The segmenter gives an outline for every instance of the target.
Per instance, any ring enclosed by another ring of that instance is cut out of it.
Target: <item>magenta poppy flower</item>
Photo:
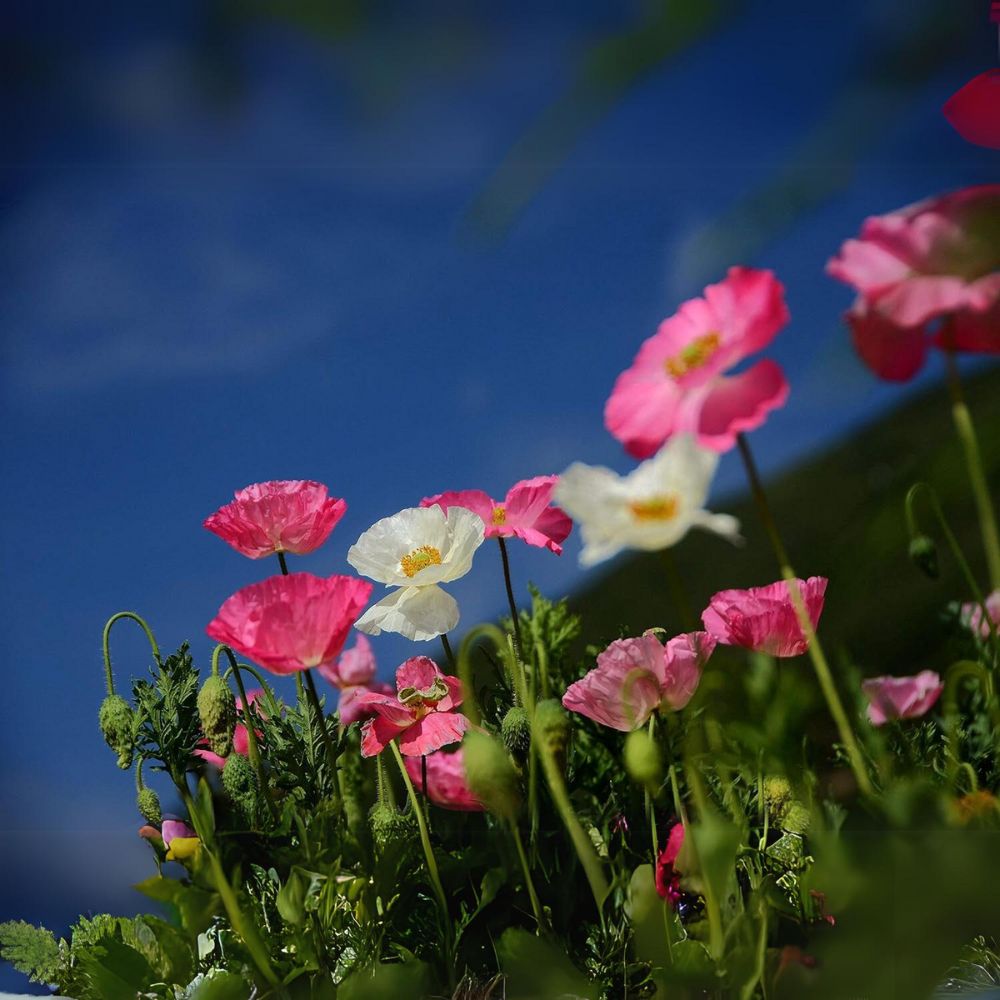
[[[769,585],[745,590],[726,590],[716,593],[710,600],[709,607],[701,614],[706,630],[720,643],[738,646],[777,657],[801,656],[808,648],[786,581],[782,580]],[[797,580],[813,629],[817,626],[824,604],[824,597],[828,580],[822,577],[810,577],[807,581]]]
[[[1000,633],[1000,588],[986,596],[984,602],[989,621],[984,618],[983,609],[978,602],[972,602],[961,604],[961,620],[971,631],[984,639],[988,639],[991,634],[990,621]]]
[[[464,771],[463,750],[460,745],[456,750],[439,750],[426,756],[427,798],[434,804],[443,808],[458,811],[485,812],[485,807],[473,794],[468,786]],[[407,772],[417,791],[423,792],[423,770],[421,758],[408,755],[404,760]]]
[[[515,483],[507,493],[504,501],[499,503],[480,490],[450,491],[426,498],[421,501],[420,507],[440,506],[446,513],[450,507],[461,507],[469,510],[481,517],[485,525],[485,537],[518,537],[530,545],[547,548],[558,555],[562,553],[562,543],[572,530],[572,520],[562,509],[551,504],[553,492],[559,480],[559,476],[541,476]]]
[[[234,500],[204,520],[204,527],[221,538],[242,554],[255,559],[284,552],[300,555],[311,552],[323,544],[348,507],[343,499],[329,497],[327,486],[311,481],[292,480],[257,483],[236,492]]]
[[[329,663],[340,653],[349,632],[368,600],[372,589],[371,584],[358,578],[340,575],[323,578],[307,573],[294,573],[286,576],[275,576],[243,588],[228,598],[206,630],[210,637],[243,653],[273,673],[287,674]]]
[[[654,711],[679,710],[689,702],[699,683],[702,667],[716,646],[716,640],[705,632],[686,633],[673,638],[664,644],[651,632],[636,638],[627,638],[614,641],[597,657],[597,666],[568,688],[562,699],[563,707],[608,727],[627,732],[643,727]]]
[[[862,689],[869,700],[867,715],[870,722],[875,726],[881,726],[891,720],[921,717],[927,713],[940,697],[944,686],[939,675],[930,669],[913,676],[901,677],[883,676],[862,681]]]
[[[396,671],[396,696],[369,691],[359,693],[356,699],[361,707],[373,710],[375,715],[364,724],[362,731],[361,752],[366,757],[380,754],[392,740],[396,739],[401,753],[406,756],[428,755],[444,746],[460,741],[469,724],[466,717],[454,711],[461,702],[461,685],[458,678],[443,674],[434,661],[427,657],[419,656],[406,660]]]
[[[605,426],[632,456],[642,459],[654,455],[669,437],[680,432],[693,433],[702,446],[721,453],[733,447],[738,434],[761,426],[768,412],[784,404],[789,390],[781,368],[771,360],[761,360],[736,376],[723,374],[743,360],[767,346],[789,319],[783,288],[771,272],[734,266],[722,282],[706,287],[703,297],[685,301],[676,314],[663,321],[655,334],[644,342],[630,368],[619,376],[605,407]]]
[[[665,847],[658,856],[655,871],[655,882],[657,893],[675,908],[682,896],[680,884],[682,875],[675,866],[684,844],[685,830],[682,822],[676,822],[670,829]]]
[[[237,721],[233,734],[233,751],[243,756],[249,756],[249,738],[246,724]],[[210,751],[208,740],[203,740],[193,751],[196,756],[215,766],[221,770],[225,765],[226,759]],[[247,691],[247,701],[252,704],[265,694],[260,688]],[[238,696],[235,700],[237,717],[241,717],[243,713],[243,699]],[[263,737],[263,733],[259,730],[255,730],[259,742]]]
[[[357,721],[370,718],[375,711],[359,700],[358,696],[366,691],[391,696],[395,689],[390,685],[374,680],[377,665],[370,642],[364,634],[359,634],[353,647],[344,651],[334,664],[322,664],[317,668],[320,674],[339,691],[338,705],[337,709],[341,725],[346,727]]]
[[[169,848],[172,841],[176,838],[195,838],[198,834],[185,822],[176,818],[170,818],[164,817],[161,824],[160,835],[163,841],[165,847]]]
[[[944,116],[961,137],[970,143],[992,149],[1000,149],[1000,70],[992,69],[975,77],[955,93],[943,106]]]
[[[1000,185],[983,185],[937,197],[882,216],[866,219],[859,238],[845,241],[838,256],[827,264],[827,273],[855,287],[859,297],[846,316],[857,351],[868,366],[885,380],[906,381],[919,371],[931,346],[978,353],[1000,353],[1000,226]]]

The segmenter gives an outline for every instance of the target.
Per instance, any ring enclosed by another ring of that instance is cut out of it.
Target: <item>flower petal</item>
[[[703,400],[696,426],[689,429],[697,431],[699,444],[716,451],[727,451],[735,445],[737,434],[755,429],[763,424],[768,413],[784,404],[789,394],[789,387],[781,368],[774,360],[764,359],[738,375],[719,377]]]
[[[400,587],[372,606],[358,619],[356,626],[359,630],[371,635],[380,635],[383,631],[399,633],[412,640],[425,641],[451,631],[459,624],[459,611],[457,603],[453,597],[437,586]]]
[[[420,756],[429,754],[447,745],[460,742],[469,726],[469,720],[463,715],[453,712],[431,712],[414,725],[408,728],[399,738],[398,745],[403,756]]]

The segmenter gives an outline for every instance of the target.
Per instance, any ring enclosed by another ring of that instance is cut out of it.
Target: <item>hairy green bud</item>
[[[658,788],[663,779],[662,759],[659,747],[653,737],[645,730],[637,730],[628,734],[624,748],[624,761],[627,772],[634,781],[653,792]]]
[[[939,569],[937,551],[935,543],[929,536],[921,534],[913,537],[909,545],[909,557],[919,569],[931,579],[937,579],[939,575]]]
[[[238,812],[252,826],[257,816],[260,789],[255,769],[247,757],[233,752],[227,759],[221,773],[222,785]]]
[[[148,823],[158,826],[162,820],[162,815],[160,802],[155,790],[143,786],[137,793],[136,803],[139,812]]]
[[[516,771],[508,755],[500,743],[493,737],[481,732],[471,731],[466,734],[463,744],[463,761],[468,785],[473,794],[495,815],[514,823],[521,802],[521,792]]]
[[[558,700],[545,698],[536,705],[534,717],[532,738],[538,748],[551,754],[560,770],[565,768],[566,759],[571,732],[571,724],[568,716]]]
[[[381,852],[392,846],[404,845],[413,841],[418,829],[414,815],[402,813],[387,803],[377,803],[369,813],[369,824],[376,848]]]
[[[763,797],[769,812],[774,816],[780,816],[792,798],[792,788],[786,777],[779,775],[772,775],[765,778],[763,784]]]
[[[236,721],[236,710],[234,697],[230,689],[219,675],[210,675],[203,685],[197,697],[197,706],[202,729],[209,742],[212,752],[222,757],[228,757],[232,750],[232,739]]]
[[[112,694],[105,698],[99,710],[99,725],[106,743],[118,756],[118,766],[125,771],[131,767],[134,753],[135,714],[129,704],[120,695]]]
[[[779,823],[780,828],[784,831],[795,834],[804,835],[808,832],[811,820],[811,816],[808,809],[800,802],[792,801],[787,806]]]
[[[521,706],[512,706],[504,716],[501,726],[501,736],[504,744],[510,753],[524,753],[530,748],[531,732],[531,725],[526,710]]]

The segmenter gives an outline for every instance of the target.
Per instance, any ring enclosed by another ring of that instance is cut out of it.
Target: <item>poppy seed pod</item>
[[[229,687],[219,676],[213,674],[206,680],[198,694],[197,705],[202,729],[210,745],[212,752],[222,757],[228,757],[232,750],[232,742],[236,721],[236,711],[235,700]]]
[[[533,724],[533,738],[544,751],[552,754],[561,769],[565,764],[571,730],[570,718],[556,699],[544,699],[536,705]]]
[[[256,772],[249,759],[239,754],[231,754],[227,759],[221,774],[223,787],[238,811],[245,820],[252,824],[256,819],[260,791]]]
[[[936,545],[929,536],[921,534],[913,537],[909,545],[909,555],[914,564],[926,575],[932,579],[937,579],[939,575],[939,569]]]
[[[134,751],[135,715],[130,705],[119,695],[111,694],[104,699],[99,711],[99,725],[103,736],[108,746],[118,754],[118,766],[125,771],[131,767]]]
[[[162,813],[159,799],[155,791],[147,787],[143,787],[137,791],[136,803],[139,812],[146,821],[157,827],[162,821]]]
[[[473,793],[487,808],[490,812],[510,822],[514,822],[521,802],[521,794],[518,779],[513,764],[501,744],[493,737],[481,732],[471,731],[466,736],[463,743],[463,761],[468,785]]]
[[[658,746],[652,736],[645,730],[637,730],[628,734],[624,748],[624,761],[626,769],[633,780],[647,789],[654,794],[663,779],[662,757]]]
[[[783,775],[772,775],[765,778],[763,784],[763,798],[771,814],[780,816],[792,799],[792,791],[790,783]]]
[[[386,803],[377,803],[369,812],[369,824],[376,848],[381,852],[394,845],[400,845],[412,841],[417,829],[414,817],[410,814],[404,814]]]
[[[524,753],[529,749],[531,736],[531,726],[525,709],[521,706],[512,706],[504,716],[501,726],[501,736],[504,744],[510,753]]]

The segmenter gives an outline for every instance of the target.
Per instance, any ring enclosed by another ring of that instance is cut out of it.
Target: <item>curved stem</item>
[[[141,626],[150,644],[156,663],[160,665],[160,651],[154,635],[146,621],[135,612],[123,611],[115,614],[107,622],[103,630],[102,647],[107,693],[111,695],[115,694],[110,654],[110,634],[113,626],[118,620],[127,619],[135,621]]]
[[[463,712],[474,726],[481,725],[482,718],[476,698],[471,665],[472,648],[478,640],[485,637],[491,640],[500,656],[505,656],[506,648],[506,638],[501,630],[492,624],[484,623],[473,628],[465,636],[459,648],[457,663],[457,674],[462,684],[463,704]]]
[[[533,912],[539,932],[544,932],[547,928],[547,923],[532,879],[528,862],[519,830],[516,821],[512,821],[510,827],[520,862]]]
[[[840,738],[847,752],[850,764],[859,788],[863,794],[870,797],[874,791],[862,754],[833,680],[829,665],[805,605],[797,577],[792,567],[767,499],[758,471],[745,436],[740,433],[737,440],[759,516],[772,544],[783,577],[788,585],[789,594],[807,645],[807,649],[829,710],[837,727]]]
[[[977,509],[981,533],[992,590],[1000,589],[1000,535],[986,479],[980,450],[971,414],[965,401],[954,353],[950,350],[944,350],[948,385],[952,403],[952,416],[964,453]]]
[[[508,555],[505,538],[499,535],[497,539],[501,555],[506,592],[511,615],[516,655],[519,659],[522,655],[523,645],[521,639],[519,616],[513,592]]]

